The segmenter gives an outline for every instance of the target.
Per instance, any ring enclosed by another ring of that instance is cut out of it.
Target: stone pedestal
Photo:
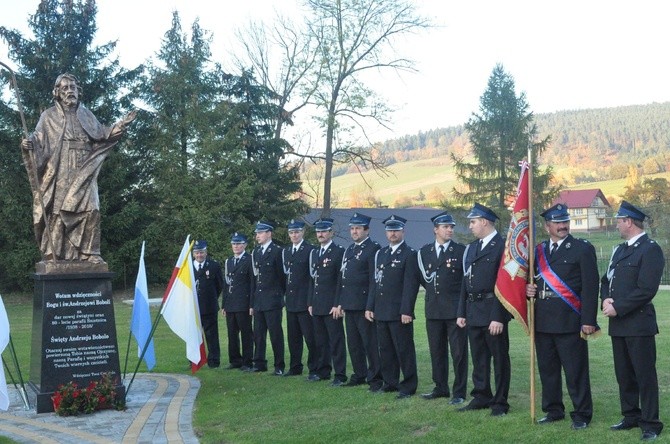
[[[30,374],[30,385],[36,396],[36,413],[53,412],[51,397],[59,385],[72,381],[84,388],[92,381],[98,381],[103,373],[110,373],[115,380],[119,380],[117,392],[120,397],[124,396],[124,388],[120,381],[120,369],[111,284],[113,273],[105,272],[81,272],[68,274],[33,274],[35,285],[33,303],[33,323]]]

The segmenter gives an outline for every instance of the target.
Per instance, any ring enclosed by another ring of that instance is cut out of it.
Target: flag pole
[[[9,344],[10,352],[19,380],[20,387],[18,387],[10,371],[3,358],[3,362],[10,376],[15,387],[19,392],[23,402],[24,406],[24,410],[30,410],[30,404],[25,387],[25,385],[20,368],[18,361],[18,359],[13,342],[11,334],[9,336]]]
[[[127,345],[126,354],[123,373],[123,379],[125,380],[127,373],[128,361],[129,357],[131,340],[132,336],[132,332],[129,328],[129,333]],[[133,306],[133,311],[135,308],[133,304]],[[131,325],[132,323],[132,316],[131,318]]]
[[[159,322],[162,317],[162,308],[164,304],[164,300],[163,300],[160,307],[159,311],[153,323],[152,328],[148,337],[143,347],[139,358],[136,366],[132,375],[131,379],[126,388],[125,395],[127,396],[128,393],[137,373],[151,341],[154,335],[157,328]]]
[[[528,200],[529,222],[529,247],[528,255],[529,263],[528,268],[529,284],[534,284],[534,257],[535,235],[535,225],[533,207],[533,168],[534,160],[532,157],[531,143],[529,143],[528,150]],[[531,422],[535,424],[536,414],[536,398],[535,363],[536,359],[535,352],[535,298],[530,298],[529,310],[528,317],[529,321],[530,343],[530,351],[529,355],[530,367],[530,414]]]

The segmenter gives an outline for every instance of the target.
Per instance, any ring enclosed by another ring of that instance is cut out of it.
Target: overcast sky
[[[514,77],[518,93],[525,92],[532,111],[536,113],[670,101],[670,59],[667,48],[670,41],[670,2],[663,0],[560,0],[415,0],[420,12],[433,20],[437,27],[409,39],[398,48],[415,60],[419,73],[381,76],[374,84],[390,105],[398,109],[394,116],[393,133],[377,133],[380,139],[464,123],[477,110],[489,76],[496,63],[502,63],[506,71]],[[179,11],[184,29],[188,30],[195,17],[200,17],[201,27],[213,33],[213,58],[226,66],[235,28],[241,27],[252,18],[271,18],[275,7],[287,14],[298,14],[297,0],[256,0],[234,1],[208,0],[98,0],[98,43],[118,39],[117,53],[123,66],[133,67],[154,55],[159,48],[162,36],[170,28],[172,11]],[[0,0],[0,25],[28,33],[27,18],[36,11],[39,0]],[[7,48],[0,43],[0,60],[8,62]]]

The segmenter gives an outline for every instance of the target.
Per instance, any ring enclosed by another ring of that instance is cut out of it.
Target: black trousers
[[[639,337],[612,337],[613,353],[616,376],[619,388],[621,411],[626,423],[638,423],[641,429],[645,431],[652,431],[658,434],[663,430],[663,424],[659,419],[659,391],[656,367],[656,345],[654,336],[641,336]]]
[[[377,333],[376,325],[366,319],[364,310],[346,310],[345,318],[346,336],[348,350],[352,365],[353,373],[351,377],[351,381],[357,383],[366,382],[372,386],[379,386],[382,381]]]
[[[316,344],[314,334],[313,322],[309,312],[307,310],[299,312],[287,312],[287,333],[288,347],[290,356],[289,373],[301,374],[303,370],[302,358],[303,354],[303,340],[307,347],[307,365],[309,374],[314,374],[316,367]]]
[[[469,326],[468,331],[473,364],[473,371],[472,378],[474,387],[471,393],[474,399],[470,402],[479,407],[491,407],[492,411],[509,411],[508,397],[511,377],[511,366],[509,354],[509,338],[508,325],[504,325],[503,332],[498,335],[491,335],[488,330],[488,326],[481,327]],[[493,359],[495,382],[495,395],[491,390],[491,359]]]
[[[397,388],[399,392],[410,394],[416,393],[418,381],[415,345],[413,338],[413,323],[403,324],[399,321],[375,321],[377,328],[381,362],[381,371],[384,383],[392,388]],[[403,380],[400,380],[400,370],[403,375]]]
[[[317,363],[316,374],[324,379],[330,377],[331,370],[334,370],[334,380],[346,381],[346,349],[343,322],[342,318],[333,320],[332,315],[315,315],[312,317],[314,328],[314,334],[316,342],[317,356]]]
[[[239,367],[244,366],[251,367],[253,356],[253,339],[252,318],[247,310],[242,312],[226,312],[226,317],[228,340],[228,353],[229,361],[232,366]]]
[[[261,370],[267,370],[266,349],[267,334],[269,333],[272,348],[274,356],[274,369],[284,371],[285,367],[284,354],[284,338],[282,326],[282,315],[283,309],[266,310],[267,311],[254,312],[254,335],[255,349],[253,362],[255,367]]]
[[[432,378],[435,384],[434,392],[450,396],[449,383],[449,351],[450,351],[454,370],[453,397],[458,398],[466,398],[468,367],[467,330],[456,325],[456,319],[426,319],[426,328],[432,368]]]
[[[218,326],[218,313],[201,315],[201,321],[207,347],[207,362],[209,366],[216,366],[220,365],[220,350]]]
[[[566,384],[574,409],[570,414],[572,420],[590,423],[592,416],[593,408],[590,384],[588,349],[587,341],[581,338],[579,333],[555,334],[536,332],[536,349],[539,372],[542,384],[542,409],[550,418],[563,418],[565,414],[565,409],[562,399],[562,381],[561,368],[564,372]]]

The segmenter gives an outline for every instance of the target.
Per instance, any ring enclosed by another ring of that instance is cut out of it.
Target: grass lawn
[[[333,388],[327,382],[311,383],[305,381],[305,376],[278,378],[265,373],[251,374],[224,369],[227,343],[225,321],[221,320],[220,326],[223,366],[218,369],[203,368],[195,374],[203,382],[195,405],[194,428],[203,443],[241,442],[432,442],[512,442],[516,443],[599,442],[632,442],[640,440],[640,429],[614,433],[607,428],[620,420],[617,383],[614,374],[610,339],[605,335],[590,342],[591,381],[594,401],[594,418],[588,430],[570,431],[570,420],[542,426],[531,425],[529,410],[529,340],[515,321],[510,324],[512,372],[509,415],[501,418],[489,417],[489,410],[459,413],[443,399],[427,401],[417,396],[404,400],[396,400],[394,394],[370,394],[364,386],[349,388]],[[666,333],[670,330],[670,291],[661,291],[656,299],[661,333],[657,338],[659,379],[661,398],[661,419],[668,421],[670,417],[670,395],[667,390],[670,377],[670,341]],[[28,298],[5,296],[4,300],[8,311],[12,335],[25,378],[28,374],[32,315],[32,306]],[[185,358],[185,347],[162,320],[156,332],[157,372],[188,374]],[[433,388],[423,312],[423,298],[418,298],[415,337],[419,370],[419,393],[429,392]],[[122,370],[124,365],[131,307],[117,301],[115,307]],[[537,376],[537,417],[541,418],[540,403],[540,382]],[[566,393],[564,400],[567,411],[571,411],[571,403]],[[606,331],[607,320],[602,318],[598,320]],[[272,368],[272,355],[269,349],[269,367]],[[130,371],[137,361],[131,358]],[[135,357],[135,343],[130,354]],[[4,359],[9,362],[10,357],[7,351]]]

